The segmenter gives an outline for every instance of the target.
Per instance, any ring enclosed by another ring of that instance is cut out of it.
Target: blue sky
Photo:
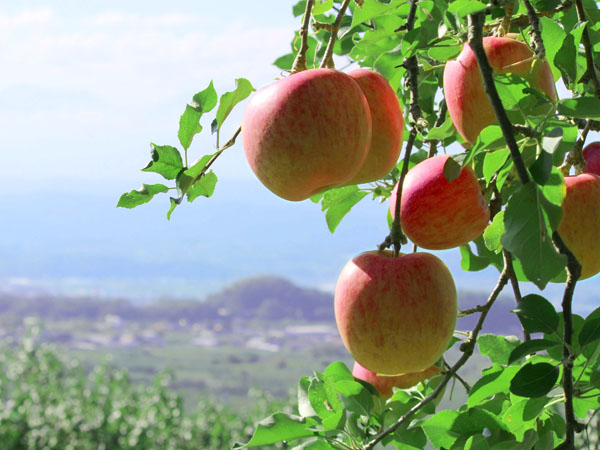
[[[318,206],[308,202],[292,203],[276,198],[258,183],[248,168],[240,144],[226,152],[214,167],[220,179],[215,197],[178,207],[170,223],[166,221],[167,199],[156,200],[133,211],[114,208],[119,195],[143,184],[161,182],[157,175],[139,172],[149,159],[149,143],[177,145],[178,119],[191,97],[213,80],[218,93],[233,89],[235,77],[247,77],[257,88],[269,83],[282,74],[271,62],[287,52],[299,20],[290,13],[294,1],[264,0],[260,2],[156,1],[60,1],[3,2],[0,8],[0,176],[0,206],[4,212],[0,230],[0,282],[24,286],[37,283],[50,290],[152,298],[163,296],[200,296],[240,277],[269,273],[285,276],[301,284],[331,289],[344,262],[358,252],[373,248],[386,236],[385,206],[364,199],[331,237]],[[458,251],[440,252],[452,271],[460,288],[489,291],[497,275],[492,269],[477,274],[460,272]],[[214,141],[207,132],[197,137],[189,152],[191,160],[213,151]],[[222,134],[225,139],[239,126],[243,105],[239,106],[224,125]],[[589,280],[580,291],[593,292]]]

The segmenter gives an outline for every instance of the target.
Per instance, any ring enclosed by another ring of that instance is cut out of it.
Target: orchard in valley
[[[336,288],[334,309],[340,337],[356,362],[352,370],[338,361],[299,380],[297,414],[276,413],[257,424],[252,438],[237,449],[280,443],[296,449],[564,449],[597,448],[600,398],[600,307],[583,317],[572,312],[578,282],[592,283],[600,268],[600,145],[590,137],[600,129],[600,31],[598,3],[587,0],[495,0],[489,3],[463,0],[301,0],[291,8],[300,28],[291,39],[291,53],[275,58],[274,82],[257,90],[244,78],[236,79],[236,90],[218,95],[212,83],[193,97],[180,118],[178,136],[181,147],[152,145],[152,159],[143,170],[158,173],[174,185],[150,184],[122,195],[117,206],[134,208],[173,188],[167,218],[184,201],[213,195],[218,179],[212,168],[220,155],[240,141],[250,168],[265,187],[284,200],[319,203],[331,233],[357,202],[376,200],[390,205],[377,220],[388,220],[390,235],[377,237],[379,248],[360,249],[342,270]],[[464,311],[449,269],[430,250],[460,251],[464,271],[496,267],[499,277],[485,304]],[[504,288],[512,290],[523,334],[519,339],[480,333],[486,317],[494,314],[494,303]],[[199,121],[216,108],[209,130],[216,136],[217,149],[188,164],[189,150],[195,135],[204,131]],[[471,386],[459,374],[477,347],[490,363]],[[456,411],[438,408],[449,383],[461,382],[469,396]],[[234,107],[246,99],[241,127],[221,146],[221,127]],[[548,283],[561,283],[564,293],[559,310],[543,295]],[[476,326],[466,334],[454,332],[457,316],[477,315]],[[524,282],[535,284],[539,293],[521,295]],[[455,347],[459,356],[451,360],[446,350]]]

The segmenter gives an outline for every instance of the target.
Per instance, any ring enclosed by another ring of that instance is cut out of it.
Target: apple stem
[[[530,44],[533,48],[538,58],[544,59],[546,54],[545,52],[545,48],[541,34],[539,19],[534,7],[531,4],[529,0],[523,0],[526,8],[528,17],[531,25],[531,39]]]
[[[523,160],[513,131],[513,127],[504,108],[494,83],[493,72],[484,49],[482,31],[485,20],[485,12],[480,12],[475,14],[469,15],[469,44],[476,58],[483,81],[485,91],[489,98],[495,115],[508,147],[520,180],[523,185],[527,184],[530,180],[530,176]]]
[[[573,376],[572,372],[574,356],[571,354],[569,349],[572,343],[573,332],[572,315],[572,302],[576,284],[581,274],[581,265],[563,241],[558,232],[553,232],[553,241],[560,253],[567,256],[567,278],[562,303],[564,327],[563,338],[564,343],[562,353],[563,375],[563,388],[565,400],[566,432],[566,436],[565,441],[557,448],[574,449],[574,433],[583,431],[583,426],[577,422],[574,414],[573,399],[574,394],[573,383]]]
[[[324,56],[320,68],[336,68],[333,59],[333,53],[334,47],[341,24],[343,18],[351,0],[344,0],[343,4],[342,4],[334,22],[331,28],[331,32],[330,36]]]
[[[387,436],[395,432],[399,427],[408,422],[411,417],[429,403],[437,398],[457,372],[468,360],[473,354],[477,338],[489,311],[508,281],[507,264],[500,275],[497,284],[482,309],[481,314],[475,326],[469,335],[468,339],[461,344],[460,349],[463,353],[457,361],[445,374],[440,383],[432,393],[423,399],[401,417],[392,425],[384,431],[380,433],[365,445],[361,450],[371,450]]]
[[[594,61],[593,47],[588,30],[588,23],[583,29],[582,38],[582,42],[584,46],[587,66],[587,69],[583,76],[581,81],[585,80],[588,81],[591,79],[594,85],[595,90],[594,95],[600,99],[600,82],[596,73],[596,69]],[[586,23],[587,19],[583,5],[582,0],[575,0],[578,18],[580,23]]]
[[[307,69],[306,62],[306,54],[309,48],[308,43],[308,29],[310,21],[312,8],[315,0],[307,0],[301,28],[300,27],[299,33],[301,37],[301,45],[292,66],[291,73],[296,73]]]

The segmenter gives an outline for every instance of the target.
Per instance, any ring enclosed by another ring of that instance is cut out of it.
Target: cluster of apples
[[[256,92],[245,109],[242,122],[243,146],[249,165],[261,182],[276,195],[291,201],[300,201],[331,187],[375,181],[387,175],[395,166],[400,152],[404,122],[397,96],[383,76],[361,68],[347,74],[331,69],[312,69],[293,74]],[[447,347],[455,327],[458,309],[456,288],[449,270],[439,258],[425,251],[396,256],[390,251],[367,251],[352,258],[341,271],[335,290],[335,317],[342,340],[355,360],[354,377],[372,383],[384,399],[391,396],[393,387],[407,388],[438,373],[440,369],[435,365]],[[414,167],[405,176],[400,204],[403,231],[413,243],[424,249],[436,250],[453,248],[465,244],[479,236],[489,223],[490,211],[475,174],[470,167],[464,167],[457,178],[449,182],[443,173],[448,155],[431,157]],[[563,206],[564,216],[559,228],[562,238],[583,265],[582,279],[600,272],[600,176],[586,173],[566,178],[567,193]],[[474,143],[481,130],[496,120],[483,86],[479,69],[471,48],[466,43],[457,60],[448,62],[444,72],[444,92],[449,114],[457,130],[468,145]],[[494,72],[519,74],[555,102],[557,96],[552,73],[546,61],[537,61],[527,44],[509,37],[484,37],[483,45]],[[584,153],[588,172],[600,173],[600,144],[593,144]],[[391,194],[390,211],[394,215],[398,185]]]
[[[242,120],[242,141],[248,163],[259,180],[276,195],[291,201],[300,201],[332,187],[369,182],[381,179],[391,171],[396,164],[401,147],[404,123],[401,107],[395,92],[384,77],[373,71],[359,69],[346,73],[331,69],[310,69],[293,74],[257,91],[246,106]]]

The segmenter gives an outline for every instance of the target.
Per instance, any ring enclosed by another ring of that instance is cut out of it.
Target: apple
[[[443,354],[452,336],[457,318],[457,293],[453,279],[447,267],[439,258],[429,253],[419,252],[394,257],[393,251],[366,251],[354,257],[344,266],[338,279],[334,296],[334,308],[337,327],[344,345],[356,361],[365,368],[378,374],[393,375],[422,371],[432,366]]]
[[[583,170],[584,173],[592,173],[600,176],[600,142],[594,142],[587,145],[583,150],[583,157],[586,163],[586,165]]]
[[[466,43],[457,59],[446,63],[443,78],[444,94],[450,117],[460,135],[469,143],[473,145],[482,129],[497,122],[490,102],[484,89],[480,71],[471,47]],[[551,100],[556,101],[558,97],[551,69],[547,61],[537,59],[532,51],[526,44],[511,37],[490,37],[483,37],[483,46],[491,66],[495,74],[506,74],[510,73],[523,77],[534,87],[546,93]]]
[[[261,182],[276,195],[291,201],[303,200],[330,187],[346,184],[357,174],[366,157],[371,138],[371,121],[368,103],[359,85],[347,74],[331,69],[312,69],[293,74],[255,92],[245,108],[242,120],[242,138],[245,155],[252,170]]]
[[[465,244],[479,236],[487,226],[490,216],[489,207],[483,196],[477,177],[471,168],[467,166],[463,168],[458,178],[449,183],[444,174],[444,168],[449,155],[438,155],[423,161],[408,171],[404,180],[401,202],[401,222],[404,233],[415,244],[422,248],[435,250],[452,248]],[[393,190],[390,199],[390,212],[395,218],[395,207],[398,185]]]
[[[403,389],[407,389],[414,386],[420,382],[432,377],[440,373],[440,369],[436,366],[432,366],[420,372],[407,373],[395,376],[386,376],[380,375],[363,367],[356,361],[353,367],[352,374],[356,379],[365,381],[373,385],[383,400],[386,400],[393,395],[393,388]]]
[[[580,280],[588,278],[600,272],[600,176],[588,173],[565,177],[566,195],[562,205],[563,211],[563,216],[558,228],[558,233],[582,266]]]
[[[348,73],[359,85],[367,100],[369,107],[372,123],[372,135],[368,153],[366,158],[358,173],[352,178],[348,184],[366,183],[378,180],[386,176],[395,167],[402,145],[404,126],[402,111],[397,95],[386,79],[378,73],[365,69],[357,69]]]

